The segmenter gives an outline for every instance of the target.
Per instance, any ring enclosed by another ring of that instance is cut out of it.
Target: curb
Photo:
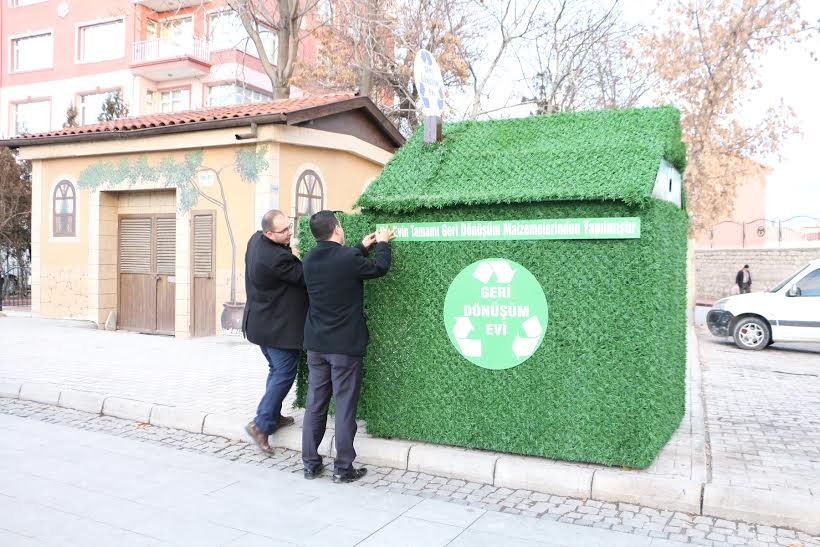
[[[786,490],[773,491],[710,483],[699,480],[675,479],[609,468],[580,466],[539,458],[359,435],[354,444],[360,462],[378,466],[424,473],[507,488],[537,491],[562,496],[634,504],[654,508],[796,529],[812,534],[820,534],[820,498]],[[218,436],[232,440],[249,441],[244,430],[248,416],[223,415],[76,390],[61,390],[50,384],[2,382],[0,386],[0,397],[31,401],[196,433]],[[301,451],[301,428],[291,425],[269,436],[271,447]],[[319,449],[321,455],[331,457],[335,454],[333,430],[329,429]]]
[[[703,503],[703,514],[731,520],[739,520],[795,529],[807,532],[813,535],[820,534],[820,498],[784,489],[763,490],[710,483],[705,485]]]

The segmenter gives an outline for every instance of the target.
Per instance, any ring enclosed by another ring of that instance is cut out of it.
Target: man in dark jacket
[[[749,265],[744,265],[742,269],[737,272],[736,277],[736,283],[739,289],[740,294],[750,293],[751,283],[752,285],[751,275]]]
[[[277,428],[292,424],[295,419],[281,415],[282,402],[293,385],[303,342],[303,332],[308,303],[301,262],[292,252],[289,246],[293,230],[288,217],[278,210],[271,210],[265,214],[262,220],[262,230],[255,233],[248,242],[245,258],[245,276],[247,300],[243,320],[243,332],[249,341],[259,346],[269,365],[265,394],[260,401],[255,419],[246,426],[246,430],[262,452],[272,453],[268,438]]]
[[[308,390],[303,428],[302,451],[305,478],[312,479],[322,473],[323,465],[318,449],[326,429],[328,406],[332,394],[335,399],[335,457],[333,482],[352,482],[364,476],[366,468],[354,469],[353,464],[356,454],[353,443],[357,428],[356,415],[362,380],[362,361],[368,342],[368,331],[363,306],[363,280],[381,277],[386,274],[390,266],[391,254],[389,242],[395,236],[386,228],[367,236],[356,247],[345,247],[344,230],[332,211],[320,211],[310,218],[310,227],[318,245],[304,257],[304,272],[310,303],[307,319],[304,326],[304,343],[309,371]],[[375,243],[375,258],[367,257],[368,250]]]

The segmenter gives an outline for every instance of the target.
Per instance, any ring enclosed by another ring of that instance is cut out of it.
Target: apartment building
[[[63,128],[70,105],[77,109],[77,122],[82,125],[96,123],[106,97],[120,91],[131,115],[175,112],[211,106],[223,106],[265,101],[271,98],[271,82],[264,72],[255,48],[235,13],[221,0],[0,0],[0,138]],[[270,57],[275,58],[276,36],[271,30],[261,33]],[[303,43],[302,56],[315,55],[315,44]]]

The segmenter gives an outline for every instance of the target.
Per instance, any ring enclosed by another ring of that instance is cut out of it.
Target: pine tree
[[[63,128],[75,127],[79,126],[78,117],[78,110],[74,104],[70,104],[66,111],[66,120],[63,124]]]
[[[103,122],[125,117],[128,115],[129,111],[128,105],[125,103],[119,90],[108,95],[102,105],[102,111],[98,117],[98,121]]]

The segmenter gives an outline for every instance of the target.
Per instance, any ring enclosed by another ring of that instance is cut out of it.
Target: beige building
[[[771,173],[771,168],[752,162],[748,174],[739,175],[732,205],[731,214],[725,216],[715,225],[697,235],[696,241],[697,247],[702,249],[715,248],[745,248],[764,247],[777,242],[776,226],[766,220],[766,196],[767,178]]]
[[[25,136],[0,142],[20,151],[20,158],[32,160],[32,313],[45,317],[90,319],[101,326],[116,324],[117,328],[185,337],[209,335],[238,327],[244,298],[244,248],[264,212],[277,207],[295,219],[322,209],[349,210],[361,191],[380,171],[404,138],[366,97],[331,95],[133,118]]]

